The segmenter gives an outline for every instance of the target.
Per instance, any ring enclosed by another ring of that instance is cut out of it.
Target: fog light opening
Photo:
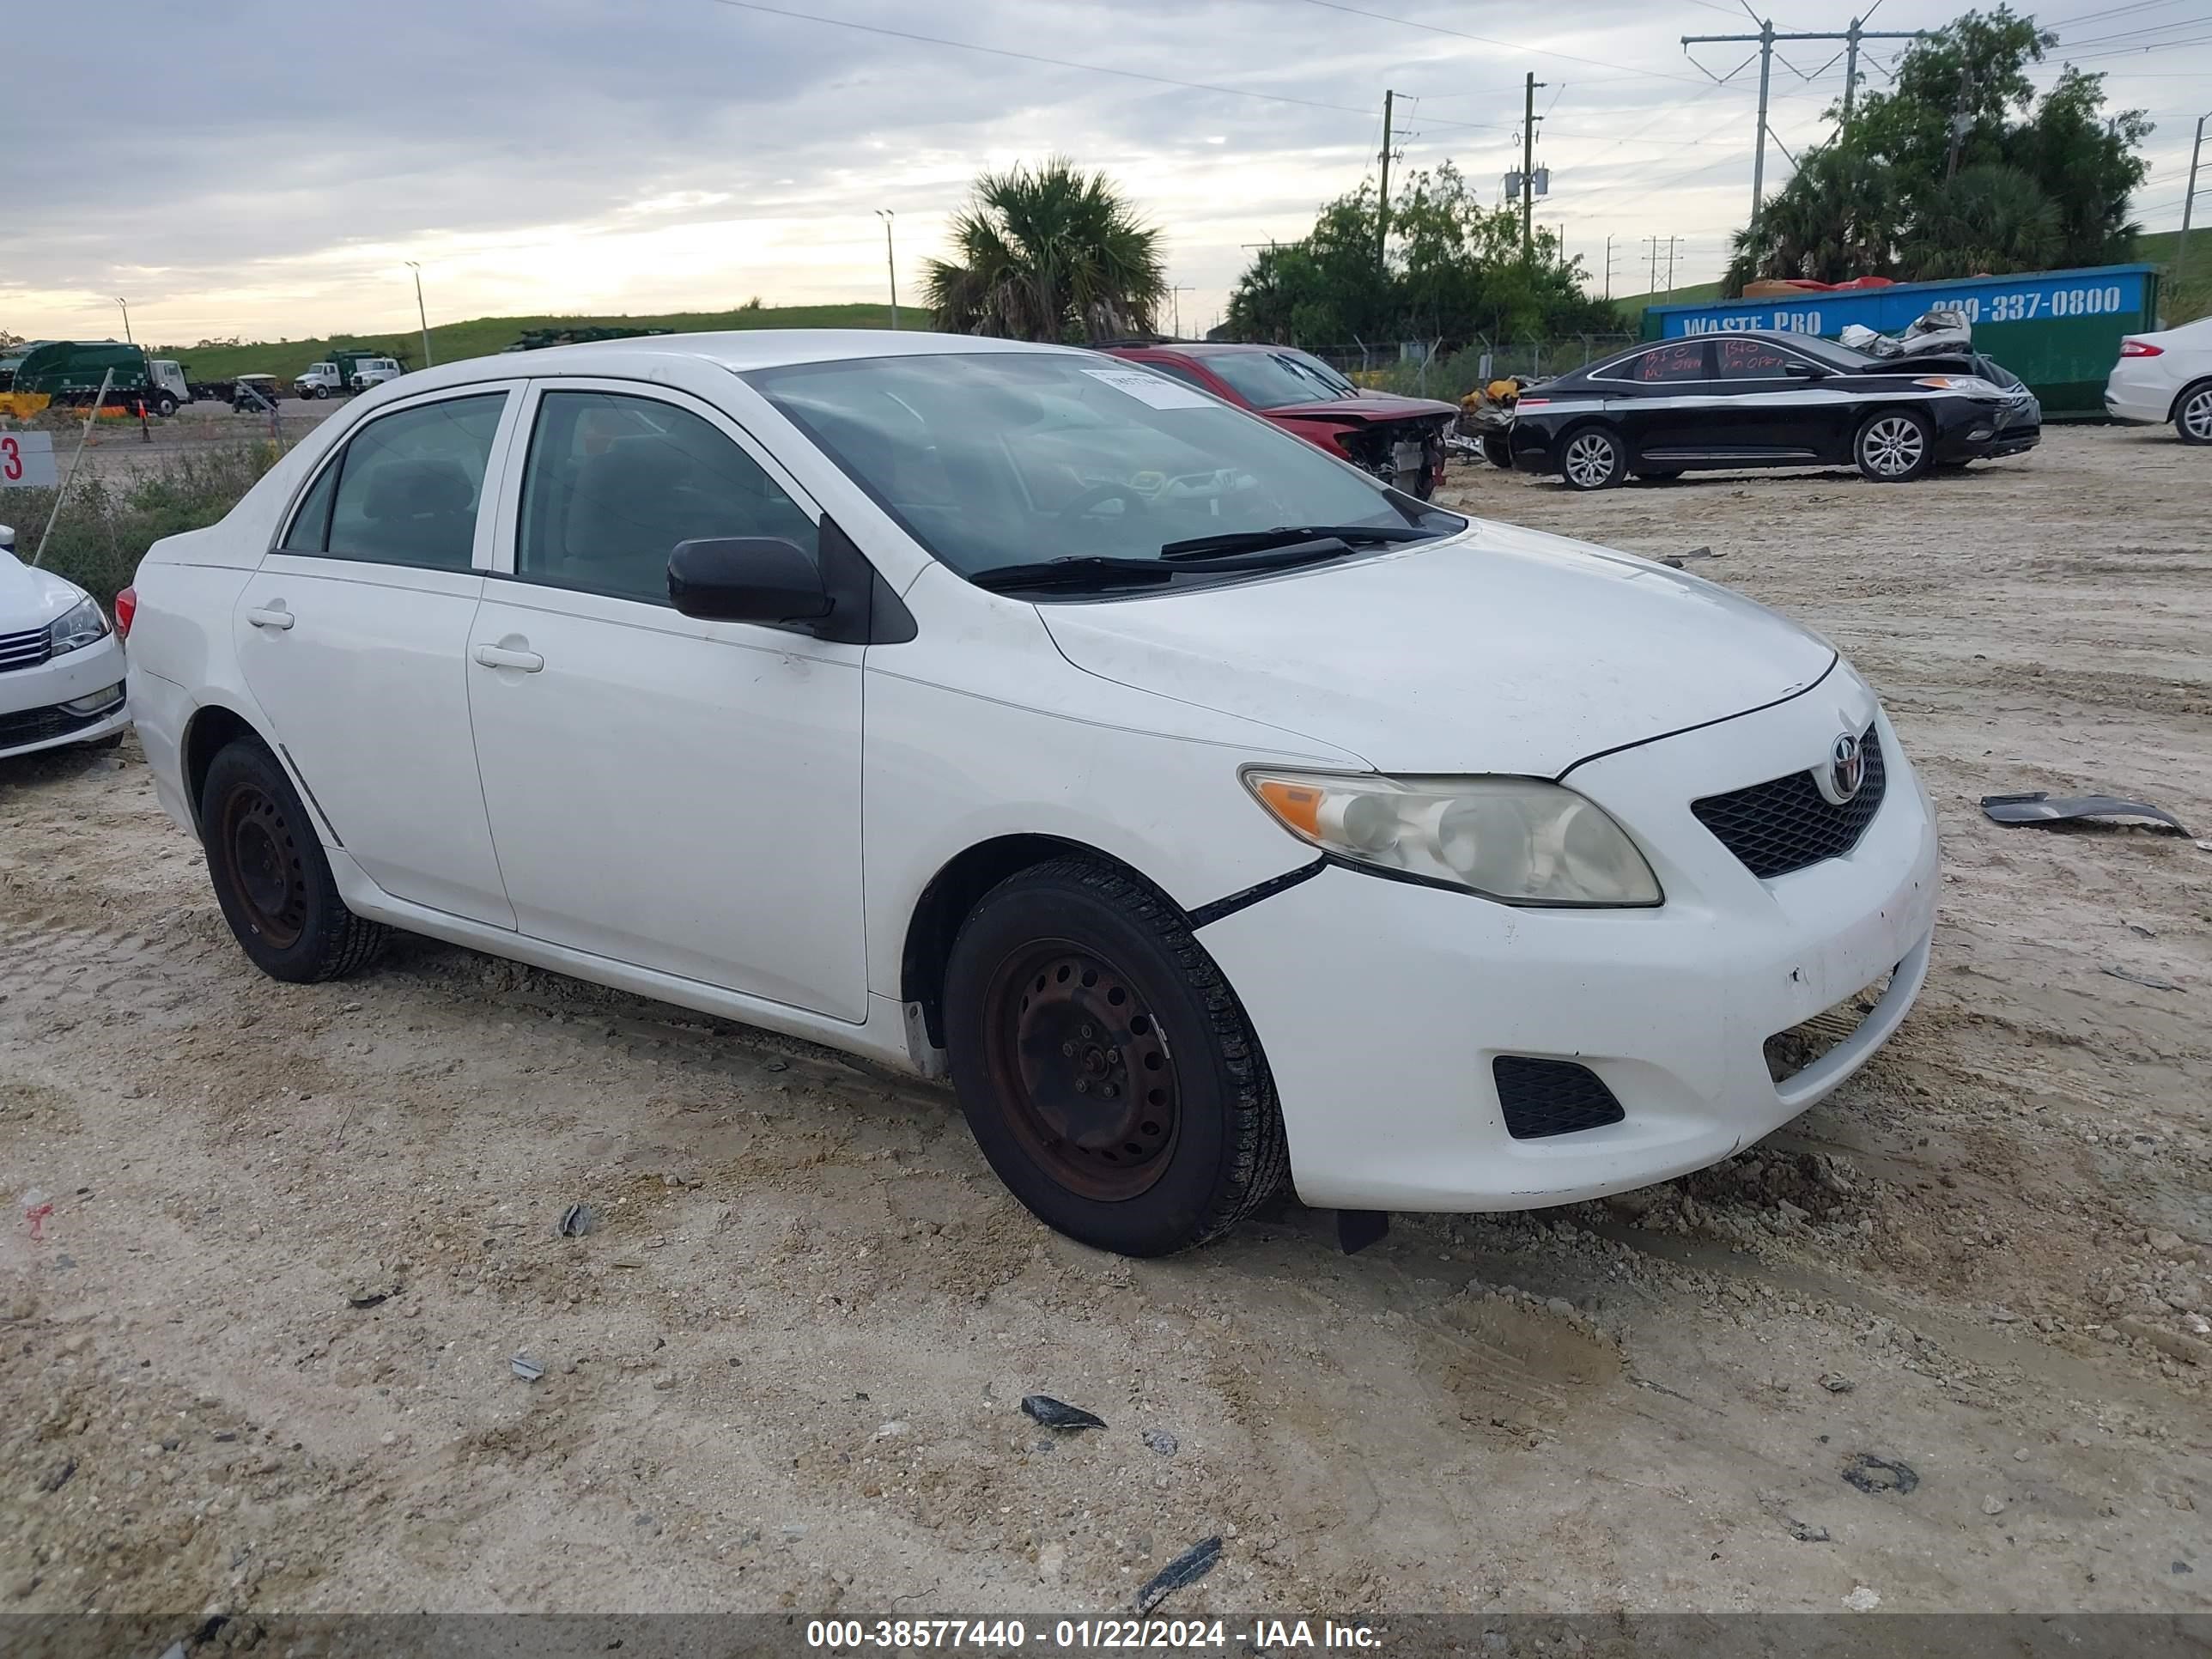
[[[97,714],[111,710],[122,703],[125,698],[125,685],[120,682],[83,697],[64,702],[59,706],[68,714],[82,716]]]

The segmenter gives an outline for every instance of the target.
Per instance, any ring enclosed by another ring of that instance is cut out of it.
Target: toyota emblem
[[[1837,805],[1849,803],[1860,791],[1865,776],[1865,757],[1860,737],[1848,732],[1838,735],[1832,745],[1823,794]]]

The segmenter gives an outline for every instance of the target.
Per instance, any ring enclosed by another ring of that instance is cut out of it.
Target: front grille
[[[1879,811],[1886,790],[1886,768],[1880,740],[1871,726],[1862,738],[1866,767],[1859,793],[1841,806],[1830,803],[1821,794],[1809,769],[1692,803],[1694,814],[1759,879],[1778,877],[1850,852]]]
[[[51,635],[46,628],[0,635],[0,672],[35,666],[46,661],[51,654]]]
[[[1503,1054],[1493,1060],[1493,1074],[1509,1134],[1516,1139],[1537,1139],[1573,1133],[1624,1121],[1625,1111],[1606,1085],[1589,1069],[1575,1062]]]
[[[114,706],[88,714],[72,714],[57,705],[0,714],[0,750],[54,739],[94,726],[115,714]]]

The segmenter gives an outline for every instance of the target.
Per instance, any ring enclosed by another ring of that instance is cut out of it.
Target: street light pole
[[[412,260],[404,262],[414,274],[414,281],[418,306],[418,322],[420,326],[425,368],[432,366],[433,361],[422,288],[419,263]]]
[[[118,295],[114,301],[121,307],[126,336],[126,343],[136,343],[132,337],[128,313],[127,301]]]
[[[896,210],[878,209],[873,211],[883,220],[885,229],[887,271],[890,282],[891,329],[896,331],[900,327],[896,290],[895,255],[893,248],[893,223]]]

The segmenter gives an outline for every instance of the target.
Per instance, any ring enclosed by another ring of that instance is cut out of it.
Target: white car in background
[[[2212,445],[2212,316],[2171,329],[2124,337],[2120,357],[2109,375],[2104,402],[2108,413],[2119,421],[2148,423],[2172,422],[2183,443]]]
[[[1349,1243],[1390,1210],[1516,1210],[1600,1196],[1711,1164],[1795,1117],[1862,1066],[1901,1022],[1927,975],[1938,872],[1933,814],[1874,691],[1823,640],[1723,587],[1628,555],[1445,512],[1200,391],[1085,349],[918,333],[761,331],[584,344],[436,367],[366,394],[293,448],[219,525],[158,542],[136,575],[130,698],[161,802],[204,847],[216,896],[246,954],[272,977],[308,982],[356,971],[397,927],[793,1035],[952,1082],[984,1157],[1037,1216],[1094,1246],[1157,1255],[1224,1232],[1289,1175],[1307,1202],[1346,1211]]]
[[[23,565],[14,555],[15,531],[0,524],[0,759],[75,744],[117,742],[128,725],[124,647],[99,604],[81,588],[57,575]]]

